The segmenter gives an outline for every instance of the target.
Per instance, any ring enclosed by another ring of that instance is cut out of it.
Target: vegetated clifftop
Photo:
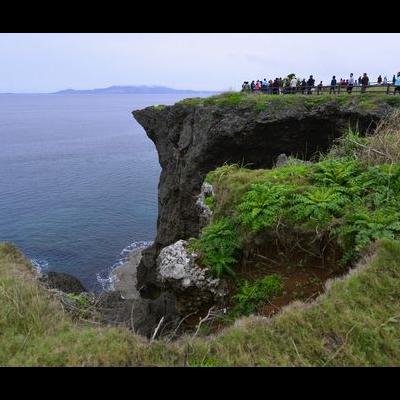
[[[204,178],[208,172],[225,163],[237,163],[252,168],[271,168],[277,156],[282,153],[304,159],[311,159],[316,153],[326,151],[334,140],[343,134],[347,127],[357,127],[360,132],[365,132],[370,128],[391,109],[386,97],[374,98],[342,96],[335,97],[327,96],[247,96],[236,93],[217,96],[207,99],[188,99],[171,106],[156,106],[133,111],[133,115],[143,127],[157,149],[162,170],[159,183],[157,234],[154,245],[145,251],[138,269],[138,286],[143,296],[154,296],[158,285],[156,277],[156,258],[163,247],[180,240],[198,236],[200,228],[200,217],[196,203]]]

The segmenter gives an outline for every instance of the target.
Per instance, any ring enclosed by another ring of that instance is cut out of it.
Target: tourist
[[[386,85],[387,85],[387,77],[385,76],[383,80],[383,84]]]
[[[279,78],[276,77],[273,84],[273,94],[279,94]]]
[[[266,79],[265,77],[264,80],[262,82],[261,88],[262,92],[266,93],[268,92],[268,88],[269,84],[267,80]]]
[[[351,94],[353,89],[354,83],[353,72],[352,74],[351,72],[350,77],[348,80],[347,89],[347,93],[350,94]]]
[[[312,74],[311,76],[310,74],[310,76],[307,82],[307,94],[311,95],[312,93],[312,88],[314,87],[315,81]]]
[[[319,95],[323,88],[323,83],[321,80],[320,82],[317,86],[317,94]]]
[[[294,75],[290,82],[291,93],[294,94],[295,94],[298,81],[296,77]]]
[[[254,79],[251,83],[250,88],[251,86],[251,92],[254,92],[255,88],[255,84]]]
[[[305,94],[306,89],[307,85],[305,78],[301,81],[301,90],[302,94]]]
[[[397,78],[395,80],[394,86],[395,84],[394,92],[394,96],[397,93],[399,93],[400,96],[400,72],[397,73]]]
[[[381,75],[379,75],[377,81],[378,85],[381,85],[382,83],[382,79]]]
[[[336,89],[337,81],[335,76],[334,75],[331,81],[330,90],[329,94],[332,94],[333,91],[334,95],[336,93]]]
[[[396,81],[396,76],[394,75],[393,74],[392,83],[394,86]]]
[[[364,73],[362,78],[361,80],[362,88],[361,93],[366,93],[366,89],[369,84],[369,78],[366,73]]]
[[[361,82],[362,78],[363,77],[359,76],[358,81],[358,86],[361,86]]]

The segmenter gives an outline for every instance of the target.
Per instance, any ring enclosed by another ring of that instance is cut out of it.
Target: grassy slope
[[[345,279],[333,282],[329,291],[318,299],[318,304],[306,307],[300,304],[293,304],[272,321],[253,317],[243,319],[235,326],[227,329],[213,339],[185,338],[172,344],[161,341],[150,344],[125,330],[74,324],[64,312],[59,303],[52,299],[47,292],[38,287],[27,267],[27,262],[13,246],[2,244],[0,248],[0,365],[187,365],[191,366],[240,365],[400,365],[400,243],[386,240],[378,243],[376,254]]]

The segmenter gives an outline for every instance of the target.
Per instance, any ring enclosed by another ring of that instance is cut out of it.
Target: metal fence
[[[333,94],[341,94],[345,93],[352,94],[383,94],[392,95],[397,93],[400,94],[400,87],[397,87],[391,83],[385,84],[380,84],[376,82],[372,82],[365,86],[366,85],[354,84],[351,88],[350,86],[339,82],[334,86],[329,85],[321,87],[317,85],[311,86],[296,86],[295,88],[289,87],[278,87],[270,86],[253,91],[253,93],[270,94],[299,94],[310,95]]]

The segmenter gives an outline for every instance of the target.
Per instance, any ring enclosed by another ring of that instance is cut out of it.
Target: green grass
[[[126,365],[130,363],[129,352],[139,345],[140,339],[123,330],[100,328],[94,325],[82,325],[74,324],[69,316],[65,314],[60,303],[50,296],[48,292],[38,286],[29,268],[29,264],[14,246],[2,243],[0,247],[0,365],[44,365],[48,366],[65,365]]]
[[[400,106],[400,96],[389,96],[384,93],[373,93],[361,95],[357,94],[350,95],[345,92],[337,95],[324,94],[318,95],[303,95],[299,94],[293,95],[269,95],[258,93],[227,92],[220,94],[204,98],[187,98],[177,103],[186,107],[201,107],[210,106],[233,107],[241,106],[253,108],[258,112],[266,110],[271,110],[275,111],[292,107],[301,108],[306,110],[310,110],[317,106],[332,102],[336,103],[340,106],[347,107],[350,105],[357,106],[361,109],[370,110],[376,110],[383,102],[397,108]]]
[[[15,248],[4,244],[0,245],[0,365],[37,366],[87,366],[92,365],[115,366],[121,365],[148,366],[370,366],[400,366],[400,242],[385,240],[376,243],[374,255],[366,259],[359,268],[344,279],[332,282],[328,292],[319,298],[316,304],[306,307],[300,303],[292,304],[273,320],[251,317],[241,319],[237,325],[226,329],[218,335],[205,338],[183,338],[174,343],[156,341],[151,344],[123,329],[91,326],[73,323],[60,306],[46,291],[38,287],[27,267],[27,263]]]

